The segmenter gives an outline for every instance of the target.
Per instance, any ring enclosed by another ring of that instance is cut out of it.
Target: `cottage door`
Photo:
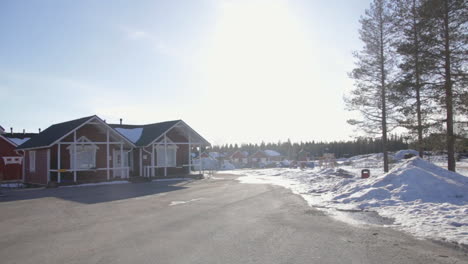
[[[118,168],[124,168],[128,167],[128,153],[124,151],[123,153],[124,157],[123,162],[124,160],[124,164],[122,166],[121,161],[122,161],[121,156],[121,151],[116,149],[114,149],[113,152],[113,168],[114,168],[113,172],[114,177],[118,177],[123,178],[127,176],[126,173],[127,170],[121,169]]]

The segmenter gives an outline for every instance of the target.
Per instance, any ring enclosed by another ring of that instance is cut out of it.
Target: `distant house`
[[[94,115],[53,125],[19,146],[17,150],[25,153],[25,182],[44,185],[52,181],[60,183],[70,183],[128,178],[134,176],[156,177],[188,172],[191,161],[191,152],[193,148],[209,145],[202,137],[182,121],[178,120],[145,125],[127,125],[117,124],[109,125],[100,118]]]
[[[211,158],[209,154],[210,153],[204,152],[201,153],[201,158]]]
[[[17,146],[27,141],[32,137],[36,135],[35,133],[5,133],[4,129],[0,125],[0,180],[7,181],[19,181],[23,179],[23,156],[15,150]]]
[[[210,158],[216,159],[220,161],[223,161],[226,157],[227,156],[223,153],[219,152],[209,152],[208,154]]]
[[[302,149],[298,152],[297,157],[297,161],[306,162],[310,160],[310,153],[306,151],[303,149]]]
[[[272,150],[259,150],[250,156],[250,160],[254,163],[263,163],[265,164],[273,162],[281,161],[283,158],[283,157],[279,152]]]
[[[244,165],[248,164],[248,156],[249,156],[248,152],[244,151],[236,150],[238,151],[235,151],[228,156],[228,159],[232,164],[239,165],[239,164]]]

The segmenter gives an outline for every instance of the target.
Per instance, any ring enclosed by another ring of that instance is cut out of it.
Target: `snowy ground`
[[[399,161],[393,164],[390,173],[384,174],[380,166],[380,156],[376,154],[351,158],[335,168],[319,168],[302,170],[281,168],[250,170],[236,170],[225,172],[244,176],[238,179],[244,183],[263,183],[279,185],[290,189],[295,193],[299,194],[312,206],[318,207],[343,220],[353,223],[359,222],[356,217],[346,217],[353,212],[375,212],[385,219],[393,220],[379,222],[394,228],[409,232],[418,237],[447,241],[464,245],[468,245],[468,175],[463,175],[451,172],[419,158]],[[370,168],[371,175],[370,179],[359,179],[361,168]]]

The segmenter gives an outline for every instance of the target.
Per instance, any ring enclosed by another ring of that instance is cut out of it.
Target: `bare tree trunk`
[[[386,102],[386,83],[385,62],[384,51],[383,24],[382,9],[380,12],[380,63],[381,77],[380,75],[381,81],[381,89],[382,111],[382,147],[384,166],[384,172],[388,172],[389,170],[388,158],[387,145],[387,124],[386,117],[387,119]]]
[[[421,158],[423,157],[423,129],[422,125],[421,106],[420,89],[421,91],[420,72],[419,51],[420,46],[419,42],[417,25],[416,16],[417,15],[416,10],[416,0],[413,0],[412,12],[413,20],[413,29],[414,45],[416,49],[414,54],[415,56],[415,87],[416,91],[417,121],[418,145],[418,151]]]
[[[444,22],[444,46],[445,66],[444,64],[445,72],[445,92],[446,114],[447,136],[448,167],[448,170],[453,171],[456,169],[454,144],[455,142],[453,127],[453,94],[452,90],[451,69],[451,60],[450,58],[451,54],[450,50],[449,17],[449,13],[448,0],[444,0],[444,12],[443,16]]]

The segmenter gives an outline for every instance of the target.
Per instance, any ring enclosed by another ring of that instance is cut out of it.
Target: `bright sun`
[[[328,69],[320,63],[320,58],[324,56],[314,43],[310,29],[286,0],[241,0],[237,1],[224,2],[220,10],[215,29],[204,50],[199,68],[204,99],[209,101],[207,108],[211,110],[209,114],[211,119],[229,120],[224,130],[245,135],[245,141],[272,140],[288,138],[291,133],[290,129],[295,129],[307,119],[319,123],[329,123],[331,116],[341,115],[341,109],[330,109],[330,98],[340,98],[335,91],[326,88],[323,82]],[[300,131],[302,138],[314,133],[320,137],[325,136],[318,127],[307,126]],[[252,135],[233,124],[242,124],[242,128],[255,127],[258,135]],[[230,134],[223,133],[226,142],[230,140]],[[276,138],[267,138],[275,131]],[[282,120],[282,125],[278,126],[278,120]]]
[[[249,94],[251,98],[275,91],[283,90],[296,91],[311,85],[311,74],[314,69],[312,48],[303,31],[299,22],[290,11],[285,1],[269,1],[256,0],[252,1],[235,1],[224,3],[222,8],[220,17],[206,57],[205,72],[209,81],[209,86],[214,90],[210,92],[236,91],[237,94],[245,92]]]

